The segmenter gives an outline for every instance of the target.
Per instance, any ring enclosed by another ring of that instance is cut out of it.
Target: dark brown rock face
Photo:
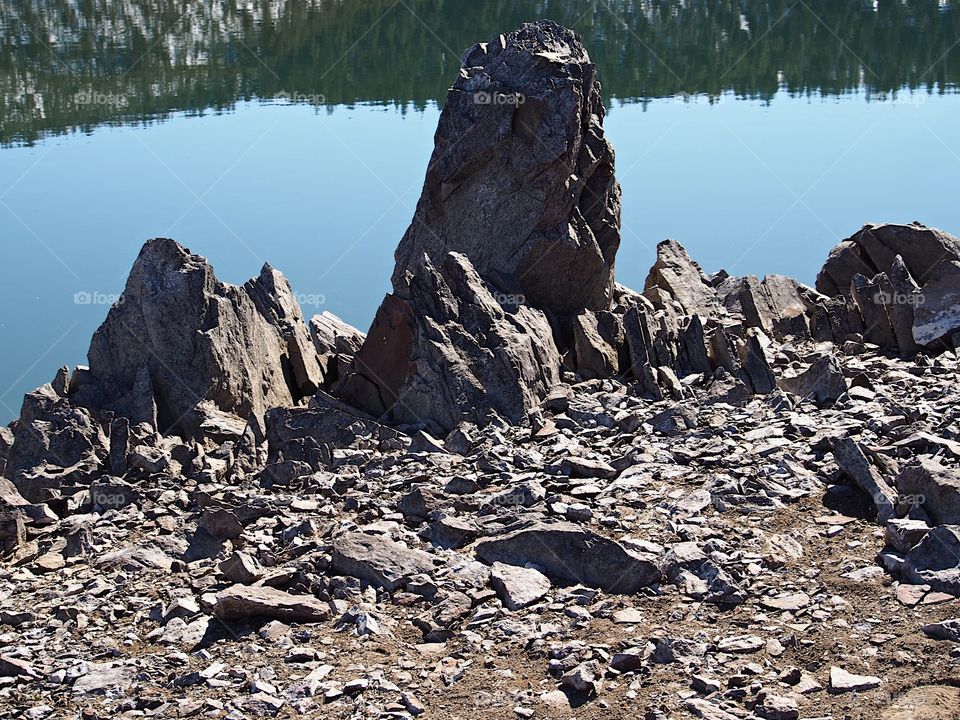
[[[581,314],[576,354],[600,376],[615,373],[626,353],[605,345],[600,330],[620,336],[616,321],[599,328],[584,311],[606,313],[614,302],[614,259],[619,246],[620,190],[613,175],[614,155],[602,132],[603,110],[595,69],[577,35],[549,21],[539,21],[468,50],[439,120],[435,148],[415,217],[397,249],[392,293],[385,298],[362,346],[334,389],[338,397],[379,417],[445,434],[464,421],[483,426],[497,416],[521,423],[559,379],[562,361],[554,333],[567,328],[567,344],[573,344],[574,317]]]
[[[339,397],[375,415],[405,424],[426,426],[436,432],[450,432],[461,420],[485,425],[495,415],[519,423],[559,379],[560,359],[546,315],[528,306],[501,306],[492,287],[485,283],[464,255],[449,253],[438,268],[425,257],[400,292],[387,296],[379,310],[363,347],[355,358],[354,371],[335,389]]]
[[[504,292],[523,294],[528,304],[565,317],[584,309],[607,310],[612,300],[615,255],[620,242],[620,190],[614,176],[614,152],[604,136],[600,84],[584,46],[574,32],[549,21],[523,24],[518,30],[466,50],[459,75],[448,94],[435,137],[435,147],[415,216],[397,250],[393,286],[398,290],[405,285],[404,273],[416,266],[425,253],[439,264],[447,252],[463,253],[485,280]]]
[[[79,406],[108,409],[137,422],[146,422],[162,430],[196,435],[210,413],[225,412],[244,418],[274,407],[292,405],[315,392],[323,381],[317,357],[299,307],[284,276],[268,266],[242,288],[218,282],[209,263],[168,239],[155,239],[145,244],[130,274],[121,301],[111,309],[104,324],[95,332],[89,352],[90,369],[79,374],[69,400]]]

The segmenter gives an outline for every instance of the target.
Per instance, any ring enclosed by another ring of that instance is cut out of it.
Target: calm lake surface
[[[541,16],[566,24],[580,32],[597,66],[608,106],[607,131],[615,148],[625,210],[617,279],[641,289],[658,240],[678,238],[709,272],[723,267],[736,274],[785,273],[811,283],[831,246],[869,221],[918,221],[960,233],[960,94],[960,2],[848,0],[579,2],[379,0],[186,3],[154,0],[33,1],[2,3],[0,13],[0,420],[17,416],[23,393],[51,379],[59,365],[84,364],[90,336],[119,292],[144,239],[167,235],[211,259],[221,280],[243,282],[268,261],[288,275],[308,316],[327,309],[365,330],[389,284],[395,247],[414,212],[442,103],[465,48]]]

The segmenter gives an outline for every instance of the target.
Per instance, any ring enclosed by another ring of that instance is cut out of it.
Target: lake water
[[[288,274],[308,316],[327,309],[365,330],[389,284],[393,250],[406,228],[420,192],[439,111],[463,49],[532,18],[549,17],[580,31],[598,68],[609,110],[605,127],[616,150],[625,213],[617,279],[641,288],[659,240],[678,238],[709,272],[723,267],[736,274],[786,273],[811,283],[831,246],[867,221],[919,221],[960,233],[960,141],[957,130],[960,113],[960,10],[954,2],[771,1],[703,2],[396,1],[204,3],[98,0],[80,4],[64,1],[5,2],[0,10],[0,247],[0,419],[16,417],[23,393],[51,379],[57,367],[84,363],[90,336],[105,316],[144,240],[167,235],[211,259],[221,280],[243,282],[266,261]]]

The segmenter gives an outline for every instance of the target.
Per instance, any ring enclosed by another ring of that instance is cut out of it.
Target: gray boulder
[[[549,592],[551,585],[549,579],[537,570],[499,563],[494,563],[490,573],[490,584],[506,607],[511,610],[518,610],[531,605],[539,601]]]
[[[581,375],[587,379],[611,377],[619,373],[621,367],[620,348],[626,348],[622,320],[619,315],[606,311],[597,312],[585,310],[573,319],[573,344],[576,368]]]
[[[579,584],[602,589],[610,593],[632,594],[660,579],[660,570],[652,557],[629,550],[617,542],[567,522],[537,523],[508,533],[502,536],[479,541],[475,546],[476,555],[488,564],[501,563],[523,567],[529,565],[537,568],[558,584]]]
[[[847,392],[848,386],[838,359],[833,355],[825,355],[818,358],[805,370],[795,375],[781,377],[778,381],[778,386],[785,391],[806,400],[811,400],[819,406],[830,405]]]
[[[444,103],[435,138],[435,148],[415,216],[397,250],[393,286],[399,292],[406,284],[406,273],[418,267],[424,254],[440,263],[449,251],[464,254],[482,277],[503,292],[520,294],[527,304],[564,316],[587,309],[606,310],[612,305],[614,260],[620,241],[620,189],[614,177],[614,155],[603,131],[604,110],[596,70],[577,34],[548,20],[522,24],[517,30],[472,47],[464,53],[458,75]]]
[[[897,341],[887,311],[886,305],[883,301],[885,286],[890,286],[887,276],[883,273],[877,275],[871,279],[858,273],[852,279],[849,294],[852,298],[863,320],[864,328],[864,336],[867,341],[875,344],[882,348],[897,348]]]
[[[268,408],[295,405],[318,388],[323,378],[298,305],[284,276],[266,265],[259,277],[240,287],[219,283],[209,263],[167,238],[147,241],[134,265],[121,298],[94,335],[89,352],[90,367],[76,376],[70,400],[81,406],[111,410],[137,423],[145,421],[162,431],[191,436],[200,436],[208,407],[243,418],[264,413]]]
[[[901,573],[904,579],[915,584],[927,584],[934,590],[960,596],[960,525],[941,525],[932,530],[906,555],[902,566]]]
[[[863,332],[868,340],[887,349],[895,349],[906,355],[914,355],[922,345],[940,351],[954,347],[960,324],[960,240],[945,232],[914,223],[909,225],[868,225],[832,250],[817,279],[817,290],[828,296],[852,299],[862,320]],[[846,337],[835,327],[831,337],[827,336],[827,319],[822,311],[814,311],[815,338],[840,342]]]
[[[0,558],[6,559],[15,556],[19,550],[27,541],[26,529],[23,512],[16,508],[5,508],[0,510]]]
[[[922,627],[922,631],[930,638],[940,641],[951,641],[956,643],[960,643],[960,619],[950,619],[940,622],[927,624]]]
[[[935,460],[920,458],[913,464],[903,469],[895,480],[895,484],[901,495],[910,498],[913,505],[921,506],[929,518],[937,524],[945,524],[960,525],[960,471],[954,468],[946,468]]]
[[[433,571],[433,556],[420,550],[410,549],[385,537],[356,533],[349,533],[338,538],[334,541],[332,561],[333,568],[341,574],[359,579],[365,583],[393,591],[405,585],[413,575],[431,575]]]
[[[25,396],[19,421],[15,424],[13,444],[9,452],[7,474],[22,495],[31,502],[44,502],[58,496],[61,488],[88,485],[103,473],[109,452],[109,443],[103,427],[92,412],[57,394],[51,385],[46,385]]]
[[[889,269],[899,254],[910,275],[923,287],[934,269],[942,260],[960,260],[960,239],[940,230],[926,227],[917,222],[908,225],[892,224],[868,224],[850,238],[843,241],[832,250],[816,281],[816,289],[827,296],[846,295],[856,274],[870,278]]]
[[[320,391],[312,399],[308,408],[274,408],[266,413],[267,465],[262,474],[269,484],[287,484],[292,477],[327,468],[331,465],[333,450],[350,448],[368,450],[386,449],[390,445],[399,448],[410,442],[398,431],[380,424],[367,414]]]

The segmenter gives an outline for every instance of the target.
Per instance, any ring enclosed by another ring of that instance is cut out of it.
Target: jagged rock
[[[810,325],[809,317],[811,306],[822,297],[811,288],[800,284],[795,280],[786,276],[773,274],[765,276],[763,283],[772,311],[771,325],[772,332],[766,334],[782,339],[789,338],[801,339],[809,337]]]
[[[146,242],[129,276],[121,301],[112,307],[104,324],[95,332],[89,351],[90,368],[79,374],[70,399],[80,406],[112,410],[136,423],[147,422],[164,431],[197,437],[205,420],[205,406],[246,419],[251,414],[262,415],[268,408],[294,405],[320,385],[320,369],[300,311],[286,278],[268,266],[242,288],[218,282],[208,262],[166,238]]]
[[[817,290],[829,296],[853,297],[863,321],[863,331],[868,339],[884,348],[897,349],[906,356],[915,353],[919,346],[930,346],[936,350],[954,347],[952,337],[960,327],[960,240],[944,232],[915,223],[910,225],[868,225],[832,250],[817,279]],[[826,336],[823,314],[814,320],[815,337],[839,341],[845,337],[834,326],[832,339]]]
[[[928,275],[927,281],[919,292],[922,302],[918,301],[914,310],[912,334],[917,344],[931,346],[944,343],[947,347],[958,347],[954,337],[960,332],[960,261],[953,260],[939,263]]]
[[[220,539],[232,539],[239,538],[243,532],[243,526],[236,514],[225,508],[208,507],[203,509],[202,520],[202,526],[212,537]]]
[[[803,372],[797,375],[781,377],[778,382],[778,386],[785,391],[806,400],[811,400],[821,407],[831,404],[841,397],[849,388],[838,359],[833,355],[825,355],[818,358]]]
[[[747,594],[728,573],[713,562],[692,542],[683,542],[672,547],[665,557],[662,564],[666,577],[682,588],[686,594],[699,600],[719,605],[738,605],[749,599]]]
[[[764,333],[773,336],[775,333],[775,324],[778,318],[777,313],[763,283],[758,278],[751,276],[745,277],[730,277],[723,281],[716,289],[725,307],[730,313],[742,316],[747,327],[760,328]]]
[[[431,573],[433,566],[433,556],[420,550],[409,549],[384,537],[355,533],[350,533],[334,540],[332,560],[333,567],[338,572],[348,576],[357,578],[366,583],[392,591],[404,585],[414,575]]]
[[[15,427],[13,445],[10,449],[8,475],[22,495],[31,502],[43,502],[57,495],[60,488],[72,486],[86,486],[102,473],[104,462],[109,452],[109,442],[101,425],[91,412],[59,396],[49,384],[25,396],[20,418]]]
[[[660,571],[651,557],[628,550],[615,541],[586,530],[571,523],[561,522],[549,524],[537,523],[499,537],[479,541],[475,546],[476,555],[486,562],[524,566],[531,565],[541,570],[553,581],[563,584],[581,584],[602,589],[610,593],[631,594],[659,579]]]
[[[323,622],[331,616],[331,610],[327,604],[311,596],[295,595],[271,587],[254,587],[237,584],[217,594],[212,610],[215,617],[225,620],[259,617],[279,620],[285,622],[301,622],[306,623]]]
[[[142,445],[132,449],[128,456],[127,460],[128,464],[131,468],[141,470],[150,474],[154,474],[162,472],[168,469],[170,465],[170,459],[167,457],[162,448]]]
[[[707,720],[738,720],[739,716],[726,711],[713,702],[696,698],[691,698],[684,701],[685,708],[697,717]]]
[[[584,309],[607,310],[612,303],[614,258],[620,242],[620,190],[614,178],[614,154],[602,131],[604,111],[595,69],[576,33],[545,20],[521,25],[518,30],[470,48],[463,55],[460,72],[445,101],[435,138],[436,145],[414,220],[397,249],[393,285],[396,291],[405,286],[405,273],[416,268],[425,253],[438,262],[450,251],[464,254],[482,277],[506,293],[519,293],[527,304],[564,316]]]
[[[538,602],[549,592],[551,586],[548,578],[535,569],[521,567],[495,562],[491,568],[490,577],[490,585],[497,593],[504,605],[511,610],[518,610]]]
[[[827,296],[846,295],[849,291],[854,275],[858,273],[869,279],[889,269],[899,254],[910,274],[921,287],[925,284],[934,268],[943,260],[960,260],[960,240],[945,232],[915,223],[907,225],[889,224],[866,225],[850,238],[842,242],[832,250],[817,278],[816,289]]]
[[[550,326],[543,313],[525,305],[506,309],[498,303],[493,288],[482,280],[465,255],[450,253],[438,267],[425,257],[406,279],[407,284],[385,298],[361,351],[356,355],[354,372],[339,384],[335,394],[378,417],[387,415],[396,422],[425,427],[436,435],[444,435],[463,421],[486,426],[497,414],[512,422],[521,422],[559,380],[560,358]]]
[[[933,529],[906,555],[901,570],[902,576],[911,583],[929,585],[932,589],[960,596],[960,525],[942,525]]]
[[[6,514],[19,513],[25,518],[37,525],[50,524],[44,520],[49,516],[49,508],[45,505],[36,505],[32,504],[20,494],[15,485],[8,479],[0,476],[0,511]],[[56,521],[57,517],[53,516],[52,521]]]
[[[901,495],[911,496],[915,505],[919,505],[936,524],[960,525],[960,471],[945,467],[935,460],[920,458],[915,463],[903,469],[894,482]]]
[[[769,693],[764,694],[760,703],[754,708],[754,712],[757,716],[766,720],[797,720],[801,717],[798,703],[795,698]]]
[[[0,556],[7,558],[14,556],[26,541],[26,531],[23,513],[17,509],[0,511]]]
[[[104,662],[90,664],[82,676],[73,683],[72,694],[81,696],[105,694],[114,695],[127,693],[136,680],[136,671],[134,667],[127,665]]]
[[[254,557],[242,552],[234,552],[231,557],[219,564],[218,568],[228,581],[239,584],[249,585],[260,579],[263,575],[263,569]]]
[[[738,347],[738,354],[741,366],[746,377],[755,393],[766,395],[772,393],[777,387],[776,377],[767,360],[759,330],[751,328]]]
[[[684,248],[675,240],[667,240],[658,244],[656,261],[649,273],[645,283],[644,294],[657,309],[665,309],[665,297],[678,303],[686,315],[699,315],[704,319],[724,317],[726,312],[716,292],[698,264],[692,260]]]
[[[444,492],[427,486],[415,488],[402,497],[397,504],[397,510],[403,514],[405,518],[415,521],[422,521],[428,519],[432,513],[441,511],[446,505],[450,504],[450,499]]]
[[[9,678],[16,678],[39,679],[43,676],[27,662],[21,659],[4,655],[0,655],[0,677]]]
[[[315,348],[298,302],[285,276],[267,264],[263,267],[259,276],[248,281],[243,288],[253,300],[263,319],[280,334],[280,340],[282,368],[294,401],[316,392],[324,380]]]
[[[326,311],[310,319],[310,335],[318,356],[325,386],[331,386],[339,377],[342,369],[362,347],[365,336],[362,332],[348,324],[332,313]]]
[[[615,468],[605,461],[582,457],[571,456],[563,458],[560,465],[561,470],[573,477],[580,478],[612,478],[616,476],[617,472]]]
[[[897,345],[903,355],[913,356],[919,348],[912,334],[915,320],[915,310],[923,298],[919,288],[910,273],[901,256],[897,254],[886,274],[889,285],[884,287],[882,299],[886,304],[888,316]]]
[[[853,276],[849,292],[863,320],[864,326],[864,336],[866,340],[883,348],[897,348],[897,341],[887,311],[886,305],[883,301],[884,284],[890,284],[886,275],[881,273],[871,280],[858,273]]]
[[[509,488],[493,496],[485,503],[486,507],[492,506],[505,507],[531,507],[543,501],[546,495],[544,487],[538,482],[534,480],[525,480],[514,484]]]
[[[877,509],[879,522],[885,523],[896,515],[897,494],[872,466],[858,443],[849,437],[835,439],[833,446],[833,455],[841,470],[856,483],[870,498]]]
[[[582,663],[564,674],[561,678],[561,682],[572,691],[578,693],[595,693],[601,683],[600,674],[600,669],[595,661]]]
[[[852,299],[842,296],[826,298],[815,304],[811,312],[810,324],[811,328],[811,336],[814,340],[841,343],[848,338],[855,337],[862,334],[865,329],[860,315]]]
[[[14,442],[14,435],[11,427],[4,427],[0,426],[0,477],[6,477],[6,472],[10,450]]]
[[[617,316],[610,312],[596,312],[585,310],[574,318],[573,324],[574,349],[577,371],[586,379],[611,377],[620,372],[620,360],[618,348],[624,347],[623,327]]]

